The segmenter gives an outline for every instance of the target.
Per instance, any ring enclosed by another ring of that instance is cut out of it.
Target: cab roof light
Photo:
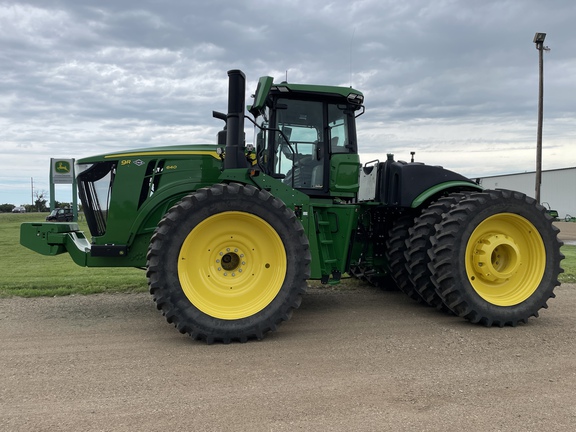
[[[347,100],[352,103],[357,104],[362,104],[363,102],[364,97],[361,95],[353,93],[351,93],[347,96]]]
[[[274,86],[270,89],[273,90],[283,92],[288,92],[290,91],[288,87],[282,86]]]

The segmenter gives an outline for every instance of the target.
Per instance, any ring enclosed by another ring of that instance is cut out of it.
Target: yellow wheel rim
[[[255,314],[265,308],[276,296],[282,287],[286,273],[286,255],[283,243],[275,230],[265,220],[248,213],[232,211],[217,214],[205,219],[190,232],[184,241],[178,259],[178,276],[184,293],[193,305],[206,314],[219,319],[231,320],[244,318]]]
[[[490,217],[481,222],[471,235],[466,248],[466,256],[465,263],[468,279],[474,289],[483,299],[497,306],[512,306],[520,303],[529,298],[537,289],[544,274],[546,263],[546,254],[543,241],[538,231],[531,222],[519,215],[510,213],[502,213]]]

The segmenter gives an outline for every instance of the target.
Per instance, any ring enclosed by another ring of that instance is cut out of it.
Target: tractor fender
[[[169,209],[178,202],[185,196],[201,188],[211,186],[214,182],[191,183],[187,181],[174,182],[168,186],[161,189],[146,201],[139,210],[137,215],[130,229],[131,234],[127,244],[130,245],[136,236],[145,233],[151,236],[159,221]]]

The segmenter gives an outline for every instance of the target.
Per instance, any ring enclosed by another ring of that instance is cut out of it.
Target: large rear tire
[[[558,277],[561,272],[560,263],[564,256],[560,252],[561,243],[557,238],[558,229],[552,225],[552,219],[536,201],[519,192],[497,190],[471,194],[452,207],[443,217],[432,240],[430,269],[437,292],[447,306],[456,314],[472,322],[490,326],[516,325],[521,322],[525,323],[532,316],[537,316],[540,308],[546,308],[548,299],[555,296],[553,290],[559,284]]]
[[[185,197],[169,211],[160,222],[152,238],[148,254],[148,276],[150,291],[168,321],[176,326],[180,332],[210,343],[217,341],[228,343],[235,340],[244,342],[251,338],[262,339],[265,333],[275,330],[281,322],[289,319],[293,310],[299,306],[310,275],[310,254],[308,242],[301,224],[291,210],[269,193],[251,186],[233,183],[216,185],[199,190]]]
[[[436,225],[441,221],[444,214],[449,211],[451,207],[460,201],[465,195],[461,193],[452,193],[452,194],[442,197],[427,207],[415,221],[409,232],[410,234],[407,243],[406,254],[406,265],[409,278],[414,288],[424,300],[429,305],[444,312],[451,312],[445,305],[441,297],[437,294],[435,286],[432,280],[432,275],[428,266],[430,259],[428,252],[431,247],[431,239],[436,231]]]
[[[410,214],[401,216],[394,220],[390,229],[387,237],[385,254],[390,276],[401,291],[402,291],[412,299],[420,303],[424,303],[422,296],[418,293],[409,277],[406,258],[407,242],[409,235],[409,230],[413,225],[415,220],[414,215]]]

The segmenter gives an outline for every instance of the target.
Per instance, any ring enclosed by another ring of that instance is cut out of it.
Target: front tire
[[[554,296],[553,289],[560,284],[558,277],[561,272],[560,263],[563,258],[557,237],[558,229],[552,225],[552,219],[536,201],[519,192],[497,190],[471,194],[454,205],[443,217],[432,240],[430,269],[437,292],[445,304],[456,314],[472,322],[490,326],[516,325],[520,322],[526,322],[529,317],[538,315],[539,309],[547,307],[547,300]]]
[[[185,197],[169,211],[160,222],[152,238],[148,254],[148,275],[150,291],[168,321],[176,326],[180,332],[210,343],[217,341],[228,343],[234,340],[244,342],[250,338],[262,339],[265,333],[275,330],[281,322],[289,319],[293,310],[299,306],[309,277],[310,250],[303,228],[292,211],[269,193],[249,185],[233,184],[216,184],[198,191]]]

